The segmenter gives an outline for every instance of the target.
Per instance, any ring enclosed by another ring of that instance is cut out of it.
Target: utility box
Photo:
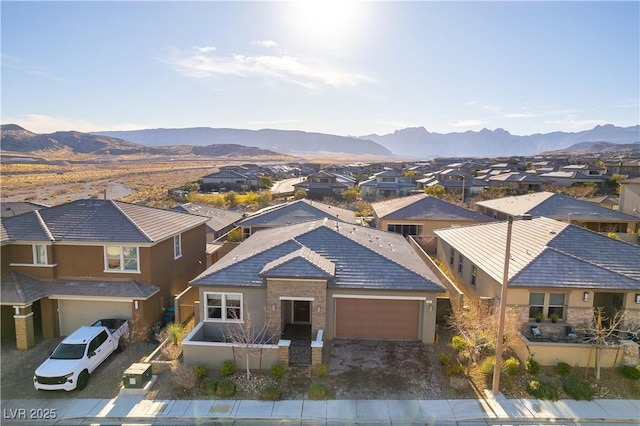
[[[124,372],[123,379],[123,384],[125,388],[143,388],[148,381],[151,380],[152,374],[152,368],[151,364],[147,363],[134,363]]]

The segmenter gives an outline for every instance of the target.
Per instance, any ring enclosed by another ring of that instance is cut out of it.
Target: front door
[[[293,323],[310,323],[310,309],[311,301],[293,301]]]

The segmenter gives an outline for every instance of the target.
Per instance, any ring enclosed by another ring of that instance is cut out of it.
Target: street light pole
[[[513,219],[511,215],[508,218],[504,268],[501,293],[500,304],[498,329],[497,340],[495,348],[495,361],[493,374],[492,393],[494,397],[499,393],[499,386],[502,358],[504,326],[504,322],[506,306],[507,291],[509,268],[510,255]]]

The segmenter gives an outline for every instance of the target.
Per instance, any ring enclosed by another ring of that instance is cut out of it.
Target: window
[[[560,318],[564,318],[564,311],[565,293],[530,293],[529,304],[529,318],[535,318],[537,314],[542,314],[544,318],[548,318],[555,313]]]
[[[550,293],[549,301],[548,316],[549,318],[552,314],[556,314],[559,318],[563,318],[565,294],[561,293]]]
[[[458,268],[458,273],[461,274],[463,270],[463,265],[464,259],[462,255],[460,254],[459,253]]]
[[[174,259],[176,259],[182,256],[181,243],[181,234],[174,236]]]
[[[106,271],[111,272],[139,272],[139,256],[138,247],[132,246],[105,246],[105,259]]]
[[[387,231],[396,233],[401,234],[404,236],[415,235],[420,235],[422,232],[422,225],[400,224],[388,224]]]
[[[206,312],[206,319],[217,321],[243,321],[242,308],[242,294],[226,293],[205,293],[206,299],[205,314]]]
[[[107,333],[104,330],[90,342],[88,350],[88,353],[94,352],[97,349],[106,341],[108,337]]]
[[[472,265],[471,274],[471,286],[474,287],[476,286],[477,271],[477,267],[474,265]]]
[[[455,255],[455,251],[453,247],[450,248],[449,264],[453,267]]]
[[[36,265],[46,265],[47,263],[47,252],[46,245],[33,245],[33,263]]]
[[[544,305],[545,293],[530,293],[529,304],[529,318],[535,318],[538,313],[543,313],[544,309]]]

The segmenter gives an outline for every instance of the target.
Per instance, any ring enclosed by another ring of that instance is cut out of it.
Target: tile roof
[[[638,218],[621,212],[603,207],[593,203],[579,200],[560,194],[556,194],[549,192],[540,192],[520,196],[508,197],[485,201],[477,202],[476,205],[485,207],[511,215],[529,214],[535,217],[546,217],[561,220],[568,220],[571,213],[571,220],[588,221],[601,221],[605,220],[624,221],[638,221]]]
[[[266,264],[259,274],[264,277],[294,277],[317,278],[327,279],[335,276],[335,264],[307,247],[303,247],[298,250]]]
[[[35,203],[29,202],[2,202],[1,208],[0,212],[1,212],[0,216],[3,218],[15,216],[43,208],[46,208],[47,206]]]
[[[206,223],[207,227],[216,232],[236,223],[243,218],[243,214],[225,209],[221,209],[205,205],[190,203],[186,203],[181,205],[173,207],[172,210],[180,212],[188,213],[209,218],[209,219]]]
[[[3,223],[9,241],[51,241],[100,242],[151,243],[160,241],[204,223],[207,218],[171,211],[110,200],[90,200],[77,201],[31,212],[18,216],[4,219]]]
[[[345,224],[322,220],[260,231],[253,235],[191,282],[194,285],[215,285],[264,286],[265,282],[258,275],[269,264],[288,255],[300,259],[296,254],[302,248],[306,248],[335,264],[335,277],[329,280],[329,286],[339,288],[417,290],[440,292],[444,290],[438,279],[402,236],[373,229]]]
[[[355,223],[355,214],[353,211],[305,199],[295,201],[286,203],[263,210],[239,222],[238,225],[245,227],[275,227],[301,223],[313,220],[320,220],[325,218],[336,219],[348,223]]]
[[[621,241],[572,225],[544,217],[540,217],[529,221],[514,221],[512,231],[512,243],[510,252],[509,285],[525,287],[559,287],[577,285],[583,282],[586,288],[627,289],[632,288],[640,291],[640,269],[637,264],[640,257],[640,247]],[[484,225],[476,225],[459,228],[436,230],[435,234],[498,282],[502,282],[507,231],[507,221]]]
[[[147,299],[159,291],[159,287],[132,280],[115,281],[101,280],[67,280],[63,279],[47,280],[42,280],[11,270],[2,276],[0,287],[0,298],[1,304],[6,305],[31,303],[44,297],[82,296],[96,298],[105,297],[131,299]]]
[[[372,203],[372,208],[378,218],[391,219],[404,219],[427,220],[442,221],[440,220],[463,221],[490,222],[494,220],[487,216],[464,208],[425,194],[417,194],[411,196],[396,198],[379,202]]]

